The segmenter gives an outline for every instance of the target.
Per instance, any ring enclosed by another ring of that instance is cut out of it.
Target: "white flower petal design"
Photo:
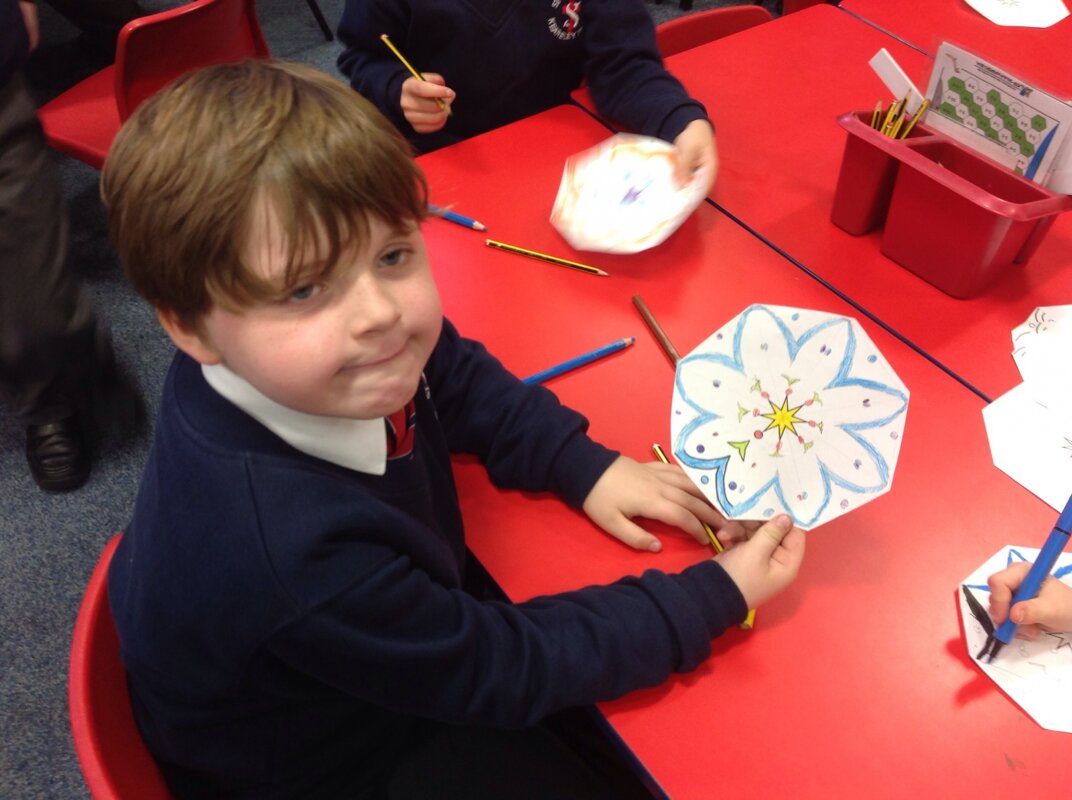
[[[671,429],[675,456],[708,497],[730,518],[765,519],[784,509],[801,528],[814,527],[866,502],[889,489],[898,453],[909,393],[855,320],[827,313],[755,304],[725,326],[678,363]]]

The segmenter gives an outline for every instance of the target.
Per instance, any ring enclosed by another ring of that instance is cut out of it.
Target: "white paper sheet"
[[[1072,305],[1038,307],[1026,321],[1012,331],[1013,357],[1024,382],[1030,384],[1035,395],[1043,403],[1054,408],[1064,406],[1072,413],[1068,398],[1072,396],[1072,329]]]
[[[979,13],[996,24],[1003,26],[1035,27],[1040,28],[1050,27],[1069,15],[1069,11],[1062,0],[966,0],[967,4]]]
[[[1000,469],[1060,513],[1072,489],[1072,369],[1072,305],[1040,307],[1011,332],[1012,355],[1024,381],[983,409],[983,416],[994,464]]]
[[[905,423],[909,392],[856,320],[824,312],[775,306],[752,305],[723,326],[678,363],[671,416],[671,439],[676,460],[704,493],[728,518],[762,520],[784,511],[803,529],[813,528],[861,505],[890,490]]]
[[[1017,638],[1001,649],[996,658],[989,664],[975,658],[986,642],[987,633],[973,615],[961,589],[958,598],[968,654],[982,670],[1015,702],[1042,727],[1051,730],[1072,733],[1072,632],[1043,633],[1035,642]],[[963,581],[984,609],[989,605],[988,577],[1017,561],[1032,561],[1038,556],[1039,549],[1009,545],[1002,548]],[[1064,553],[1059,557],[1053,575],[1068,584],[1072,578],[1072,553]]]
[[[994,465],[1059,512],[1068,500],[1072,483],[1072,417],[1043,405],[1034,394],[1030,385],[1023,382],[984,408],[983,415]]]
[[[673,179],[676,151],[670,143],[655,138],[628,134],[619,134],[594,147],[568,158],[551,217],[551,223],[572,247],[581,250],[611,253],[636,253],[658,245],[671,235],[703,201],[708,180],[701,171],[683,186],[677,186]]]

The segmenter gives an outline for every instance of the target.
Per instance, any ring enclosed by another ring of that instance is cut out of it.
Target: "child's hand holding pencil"
[[[792,525],[792,519],[787,514],[779,514],[762,524],[748,540],[726,550],[715,558],[740,590],[749,608],[755,608],[788,587],[797,576],[805,552],[805,533]]]
[[[656,520],[681,529],[703,544],[709,543],[705,525],[717,531],[728,528],[727,538],[735,540],[746,535],[741,523],[727,520],[709,504],[703,494],[678,466],[660,462],[641,463],[625,456],[619,456],[607,469],[591,489],[582,506],[589,518],[612,536],[635,549],[657,552],[662,548],[657,538],[632,520],[639,518]]]
[[[400,106],[406,119],[417,133],[423,134],[436,132],[442,128],[451,114],[451,104],[455,97],[454,91],[447,86],[444,77],[435,73],[419,73],[391,41],[387,34],[383,34],[379,37],[412,76],[404,81],[401,88]]]

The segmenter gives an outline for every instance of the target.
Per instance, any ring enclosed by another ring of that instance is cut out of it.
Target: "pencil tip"
[[[473,226],[475,230],[480,231],[487,231],[487,226],[482,223],[478,222],[474,222]]]

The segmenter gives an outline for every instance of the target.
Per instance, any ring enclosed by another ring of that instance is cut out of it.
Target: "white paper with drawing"
[[[672,178],[677,155],[673,145],[660,139],[629,134],[619,134],[588,150],[568,158],[551,217],[552,224],[572,247],[581,250],[623,254],[639,252],[658,245],[671,235],[703,201],[707,178],[705,174],[695,174],[684,186],[678,186]]]
[[[986,621],[977,620],[964,595],[964,586],[971,592],[984,610],[989,606],[988,577],[1017,561],[1034,561],[1039,549],[1009,545],[1001,549],[964,580],[958,596],[966,646],[970,658],[1018,705],[1041,726],[1049,730],[1072,732],[1072,632],[1044,632],[1034,641],[1017,638],[1001,649],[990,664],[975,658],[987,640]],[[1072,553],[1066,552],[1059,557],[1053,573],[1054,577],[1067,583],[1072,582]]]
[[[1072,397],[1072,369],[1068,369],[1072,361],[1072,305],[1037,307],[1028,319],[1012,331],[1013,357],[1024,382],[1032,386],[1032,390],[1039,400],[1051,407],[1061,406],[1066,411],[1072,411],[1072,405],[1067,398]]]
[[[1037,307],[1024,322],[1012,331],[1012,355],[1024,381],[983,408],[983,416],[993,461],[996,466],[1056,510],[1062,510],[1068,498],[1068,488],[1072,483],[1072,372],[1067,368],[1072,361],[1072,306]]]
[[[753,305],[723,326],[678,363],[671,415],[671,438],[676,459],[702,491],[730,519],[766,519],[784,510],[800,528],[811,529],[861,505],[890,490],[905,423],[909,392],[856,320],[835,314],[788,307]]]

